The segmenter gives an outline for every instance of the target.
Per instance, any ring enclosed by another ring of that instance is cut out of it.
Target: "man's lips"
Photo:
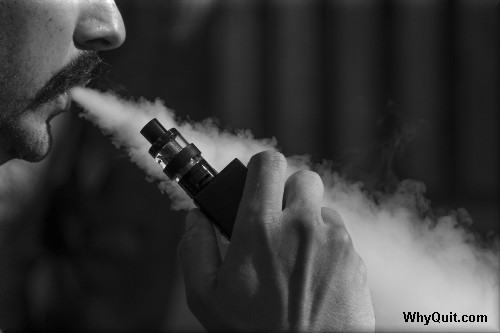
[[[56,111],[56,115],[63,112],[69,111],[71,107],[71,103],[72,101],[70,96],[68,92],[70,88],[57,96],[53,101],[54,107]],[[77,85],[78,86],[85,87],[92,80],[88,79],[90,80],[87,80],[81,84]]]
[[[60,99],[61,103],[62,106],[63,104],[63,111],[67,111],[70,109],[71,105],[71,99],[67,91],[66,90],[63,94],[59,95],[58,99]]]
[[[70,98],[68,93],[67,92],[63,92],[54,99],[51,103],[51,107],[53,110],[53,112],[50,117],[51,118],[59,114],[69,110],[71,106],[71,98]]]

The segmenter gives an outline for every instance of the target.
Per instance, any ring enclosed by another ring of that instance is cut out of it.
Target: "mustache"
[[[35,109],[39,106],[50,101],[69,89],[75,86],[82,85],[90,81],[93,81],[107,73],[109,66],[101,59],[96,51],[86,51],[73,59],[64,67],[55,74],[36,95],[31,103],[29,104],[28,109]]]

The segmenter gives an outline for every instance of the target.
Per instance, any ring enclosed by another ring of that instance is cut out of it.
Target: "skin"
[[[83,53],[90,51],[103,51],[118,47],[125,40],[125,30],[123,21],[114,1],[102,0],[0,0],[0,71],[2,75],[0,79],[0,164],[14,158],[24,159],[30,161],[38,161],[44,158],[50,150],[51,146],[50,120],[56,115],[69,108],[69,99],[64,93],[40,105],[30,108],[30,103],[54,75]]]
[[[268,151],[253,156],[248,166],[248,174],[231,241],[224,260],[220,256],[215,233],[209,220],[198,210],[193,210],[187,215],[186,232],[177,249],[184,274],[188,306],[208,331],[295,332],[374,331],[375,325],[374,313],[364,263],[354,248],[341,216],[336,211],[321,207],[324,187],[319,176],[315,172],[303,171],[295,173],[285,181],[287,164],[285,158],[279,153]]]
[[[335,211],[321,207],[323,187],[319,176],[311,172],[298,172],[286,180],[286,161],[281,153],[265,152],[253,157],[248,166],[248,177],[229,249],[224,260],[220,257],[216,237],[211,223],[197,210],[190,211],[187,218],[187,230],[179,245],[179,256],[184,273],[187,297],[191,309],[207,330],[278,331],[374,331],[374,315],[363,262],[355,250],[341,218]],[[57,90],[57,94],[38,103],[37,97],[60,72],[82,55],[92,51],[105,51],[119,46],[125,39],[124,24],[113,0],[0,0],[0,165],[14,158],[36,161],[43,159],[51,149],[50,119],[69,107],[69,101],[63,90]],[[85,84],[77,80],[70,84]]]

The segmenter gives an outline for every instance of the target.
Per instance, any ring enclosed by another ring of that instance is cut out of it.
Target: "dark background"
[[[128,30],[128,39],[122,48],[105,55],[113,67],[112,77],[135,96],[160,97],[179,114],[197,120],[212,116],[218,118],[223,126],[233,128],[249,128],[258,137],[276,137],[285,155],[310,153],[317,162],[324,158],[338,163],[338,168],[351,178],[364,180],[368,189],[393,188],[396,179],[410,178],[423,181],[427,185],[428,195],[436,207],[452,208],[465,207],[474,219],[477,229],[484,233],[498,225],[498,130],[500,55],[499,1],[489,0],[445,0],[351,1],[347,0],[177,1],[144,1],[118,1]]]
[[[399,180],[410,178],[424,182],[433,207],[442,211],[465,207],[474,221],[472,228],[485,237],[498,229],[498,128],[500,61],[499,1],[487,0],[234,0],[146,1],[116,0],[127,27],[127,40],[121,48],[102,55],[113,68],[109,76],[115,90],[133,97],[161,98],[182,117],[197,120],[215,116],[225,128],[249,128],[258,137],[276,137],[285,155],[310,154],[315,161],[331,160],[339,171],[353,180],[362,180],[368,190],[392,191]],[[93,331],[195,330],[201,328],[187,310],[175,247],[182,232],[184,212],[171,212],[167,196],[162,196],[154,184],[146,182],[143,174],[94,127],[77,117],[76,113],[61,116],[64,129],[57,134],[53,154],[28,208],[7,231],[13,236],[2,246],[3,274],[0,318],[4,328],[30,329],[37,328]]]

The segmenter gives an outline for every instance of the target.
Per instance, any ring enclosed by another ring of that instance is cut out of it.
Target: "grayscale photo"
[[[499,138],[500,84],[500,0],[0,0],[0,332],[471,332],[496,332],[500,331]]]

